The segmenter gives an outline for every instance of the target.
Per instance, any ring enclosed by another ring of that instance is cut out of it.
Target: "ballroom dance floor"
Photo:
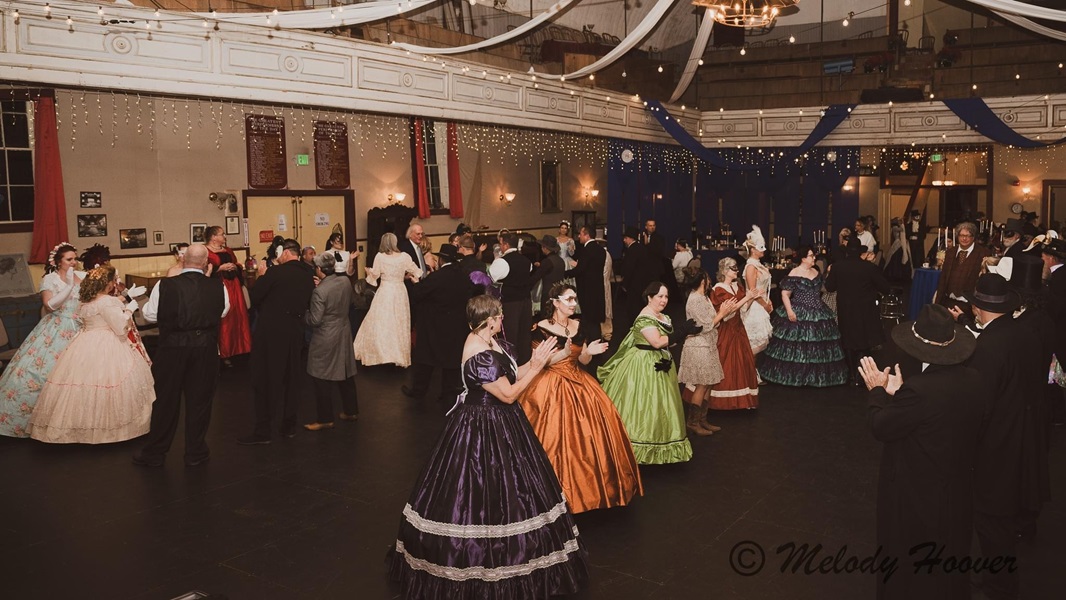
[[[211,462],[189,469],[181,465],[182,431],[164,469],[145,469],[129,463],[137,441],[105,446],[63,446],[0,437],[0,582],[0,597],[16,599],[76,599],[169,600],[193,589],[222,594],[233,600],[335,599],[397,599],[400,589],[386,580],[384,556],[396,533],[404,502],[446,418],[433,400],[418,404],[399,393],[404,373],[390,367],[362,369],[358,377],[361,417],[357,423],[337,422],[337,428],[254,447],[237,446],[235,439],[250,432],[252,421],[246,362],[223,371],[209,436]],[[687,464],[642,467],[645,495],[626,507],[577,515],[577,523],[588,547],[592,579],[580,599],[873,599],[876,574],[791,571],[783,544],[823,545],[812,566],[842,551],[841,570],[849,557],[864,558],[875,554],[875,504],[880,446],[867,431],[865,393],[848,386],[821,391],[764,386],[758,411],[712,415],[724,431],[709,437],[693,439],[694,459]],[[1059,597],[1066,551],[1066,427],[1052,431],[1051,469],[1053,501],[1044,507],[1035,542],[1022,544],[1023,598]],[[310,387],[299,412],[304,423],[314,416]]]

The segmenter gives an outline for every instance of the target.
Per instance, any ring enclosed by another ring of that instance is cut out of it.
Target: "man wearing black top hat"
[[[977,342],[969,332],[953,322],[951,314],[942,306],[930,304],[922,308],[916,321],[900,323],[892,331],[893,342],[904,352],[922,364],[922,371],[904,381],[899,366],[881,371],[872,357],[862,357],[859,370],[869,393],[868,421],[875,438],[884,443],[878,485],[877,510],[877,541],[887,556],[899,561],[898,571],[890,578],[877,578],[878,598],[937,599],[970,598],[968,575],[963,572],[947,573],[939,569],[933,573],[917,570],[911,564],[940,550],[942,559],[968,557],[972,533],[973,465],[984,406],[989,399],[977,373],[963,364],[973,353]]]
[[[534,286],[537,282],[541,282],[541,290],[539,298],[542,307],[549,301],[550,291],[555,284],[565,278],[566,272],[566,265],[559,253],[560,247],[556,237],[545,234],[539,242],[542,256],[532,275]]]
[[[451,407],[462,388],[460,372],[463,345],[469,332],[465,314],[467,301],[475,294],[476,287],[458,263],[458,254],[456,246],[449,244],[442,244],[438,253],[440,267],[411,287],[409,293],[414,318],[415,342],[412,352],[413,376],[411,385],[402,386],[402,392],[409,397],[420,399],[427,393],[434,369],[441,369],[440,403],[447,409]]]
[[[922,259],[925,255],[924,242],[926,234],[926,226],[921,212],[917,210],[910,211],[910,219],[904,226],[913,269],[921,266]]]
[[[1040,234],[1039,222],[1040,216],[1035,212],[1022,212],[1022,219],[1023,223],[1022,230],[1023,235],[1028,236],[1030,239]]]
[[[1034,442],[1033,416],[1036,406],[1043,399],[1047,365],[1042,363],[1041,345],[1030,338],[1029,330],[1012,315],[1021,303],[1020,295],[1010,288],[1003,276],[995,273],[980,275],[970,299],[980,334],[975,352],[967,364],[979,373],[981,386],[991,394],[985,412],[974,467],[974,524],[983,557],[1015,558],[1025,481],[1022,476],[1028,456],[1034,454],[1025,447]],[[982,588],[988,599],[1017,598],[1019,591],[1019,573],[1005,569],[997,573],[987,572],[982,579]]]
[[[1025,245],[1022,241],[1023,223],[1020,219],[1012,219],[1007,220],[1003,231],[1002,240],[1004,251],[1003,257],[1008,257],[1015,259],[1023,255],[1025,249]]]

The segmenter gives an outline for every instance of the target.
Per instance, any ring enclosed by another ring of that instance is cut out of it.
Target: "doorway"
[[[244,211],[248,219],[249,241],[249,253],[258,260],[263,260],[274,236],[278,235],[298,241],[302,247],[314,246],[319,253],[324,250],[323,246],[337,224],[341,229],[346,250],[355,251],[355,206],[354,191],[348,190],[333,191],[311,190],[281,190],[277,191],[245,190],[243,194]]]
[[[1041,220],[1043,226],[1057,231],[1061,231],[1060,227],[1066,219],[1066,180],[1043,180],[1042,184],[1043,192],[1043,213],[1045,217]]]

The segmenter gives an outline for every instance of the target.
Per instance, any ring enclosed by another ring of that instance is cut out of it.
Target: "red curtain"
[[[461,186],[461,180],[458,156],[457,128],[455,122],[447,122],[447,142],[448,154],[447,158],[450,216],[454,218],[460,218],[464,216]]]
[[[35,117],[34,214],[30,263],[44,263],[53,247],[67,239],[68,235],[65,202],[54,98],[42,96],[34,99]]]
[[[413,158],[414,168],[415,191],[416,199],[415,203],[418,211],[418,215],[420,219],[428,219],[430,216],[430,210],[426,179],[423,137],[423,122],[421,118],[415,118],[414,123],[414,154]]]

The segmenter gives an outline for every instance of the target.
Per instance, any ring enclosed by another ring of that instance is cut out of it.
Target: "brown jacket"
[[[957,248],[948,249],[945,258],[937,289],[937,303],[945,306],[949,306],[953,303],[949,297],[952,293],[957,296],[966,296],[974,290],[983,259],[991,254],[987,248],[975,243],[970,248],[969,255],[963,260],[959,262]]]

